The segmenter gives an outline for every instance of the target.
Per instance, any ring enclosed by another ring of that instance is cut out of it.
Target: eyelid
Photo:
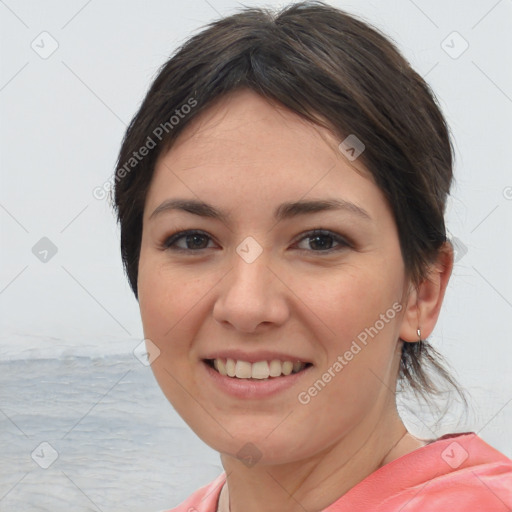
[[[195,250],[172,247],[171,244],[176,242],[187,236],[200,235],[204,236],[210,240],[214,240],[212,236],[206,232],[196,229],[186,229],[182,230],[178,230],[174,232],[170,235],[165,237],[161,244],[159,244],[159,248],[163,250],[171,250],[177,252],[198,253],[205,249],[199,249]]]
[[[328,254],[336,252],[340,250],[344,247],[353,247],[352,243],[345,237],[338,233],[334,231],[323,228],[315,228],[300,234],[294,243],[295,244],[305,239],[320,235],[327,236],[331,237],[339,246],[333,248],[322,251],[316,251],[312,250],[300,249],[299,250],[304,252],[311,253]]]
[[[293,244],[294,245],[308,238],[312,238],[319,235],[327,236],[333,239],[338,245],[332,248],[324,250],[319,250],[297,249],[301,252],[311,254],[323,254],[325,255],[334,253],[348,247],[353,248],[354,246],[350,239],[334,231],[323,228],[314,228],[301,233],[294,239]],[[204,231],[197,229],[183,229],[174,232],[163,240],[159,245],[159,249],[166,251],[169,250],[174,252],[178,252],[191,254],[195,253],[199,254],[209,247],[199,249],[184,249],[170,245],[183,238],[197,234],[205,237],[211,241],[215,241],[211,235]]]

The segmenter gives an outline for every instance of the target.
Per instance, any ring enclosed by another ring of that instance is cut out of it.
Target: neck
[[[341,496],[381,466],[425,444],[408,434],[394,407],[391,412],[384,417],[380,416],[372,421],[365,418],[365,425],[360,425],[320,453],[317,453],[306,460],[301,460],[284,464],[257,464],[252,467],[247,467],[238,460],[230,456],[222,455],[221,459],[227,476],[227,483],[221,496],[219,511],[224,512],[259,512],[263,510],[270,512],[302,512],[306,510],[322,510],[334,502]]]

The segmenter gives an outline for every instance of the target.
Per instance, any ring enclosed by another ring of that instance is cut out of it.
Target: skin
[[[310,124],[293,113],[247,90],[237,90],[214,104],[184,129],[170,151],[160,155],[145,203],[138,279],[139,303],[145,336],[161,351],[151,366],[158,382],[171,404],[201,439],[219,452],[228,480],[221,497],[229,502],[230,512],[322,510],[379,467],[425,444],[408,433],[397,413],[394,393],[402,341],[416,342],[418,326],[424,340],[435,327],[453,263],[452,249],[446,245],[431,267],[429,277],[416,290],[406,278],[396,225],[389,205],[360,160],[349,162],[336,146],[342,141],[327,130]],[[242,400],[226,396],[204,378],[201,356],[211,349],[280,350],[297,354],[314,365],[303,383],[265,400]],[[299,403],[297,394],[308,389],[349,347],[361,332],[398,302],[403,308],[308,404]],[[371,216],[369,221],[342,210],[318,212],[276,222],[271,213],[281,202],[335,197],[357,204]],[[167,198],[200,199],[232,215],[227,222],[175,210],[150,218],[151,213]],[[207,234],[195,244],[183,238],[177,243],[186,253],[160,247],[172,233],[195,228]],[[237,246],[249,235],[261,245],[262,254],[250,265],[236,253]],[[235,454],[247,443],[254,443],[262,457],[248,468]],[[350,244],[346,246],[327,236],[319,241],[303,234],[317,227],[343,236]]]

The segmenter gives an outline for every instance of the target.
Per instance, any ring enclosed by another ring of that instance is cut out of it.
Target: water
[[[171,407],[158,386],[150,369],[131,354],[105,357],[67,357],[59,359],[25,359],[0,362],[0,512],[39,511],[91,511],[156,512],[172,508],[198,488],[214,479],[222,470],[218,454],[202,443]]]

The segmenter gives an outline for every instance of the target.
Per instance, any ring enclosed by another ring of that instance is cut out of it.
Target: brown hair
[[[428,265],[436,258],[442,245],[447,241],[444,220],[445,207],[452,180],[452,147],[447,127],[432,91],[387,38],[364,22],[322,2],[314,1],[293,4],[276,13],[265,9],[245,8],[240,12],[214,22],[184,43],[160,69],[141,106],[128,127],[119,154],[115,179],[114,202],[121,230],[121,254],[130,285],[137,299],[137,281],[144,203],[158,156],[169,148],[188,123],[223,95],[243,87],[281,104],[306,119],[329,129],[341,139],[352,133],[366,146],[360,157],[389,202],[396,222],[407,276],[415,286],[427,277]],[[403,343],[400,376],[422,395],[438,390],[424,370],[424,362],[429,363],[444,379],[457,388],[456,384],[440,363],[439,355],[427,342]],[[148,148],[143,158],[134,158],[134,153],[144,147]]]

